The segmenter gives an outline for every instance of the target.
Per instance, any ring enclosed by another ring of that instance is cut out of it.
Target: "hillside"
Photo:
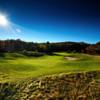
[[[68,74],[64,73],[64,74],[55,75],[51,75],[43,77],[37,78],[38,79],[33,78],[29,78],[25,80],[21,81],[18,83],[0,83],[0,100],[99,100],[100,98],[100,71],[94,71],[90,72],[76,73]]]
[[[4,53],[0,58],[0,82],[18,81],[24,79],[28,78],[29,77],[38,77],[46,75],[56,74],[63,73],[75,72],[90,71],[100,70],[100,56],[89,55],[77,53],[71,53],[61,52],[59,53],[55,53],[52,55],[45,55],[38,57],[33,56],[35,55],[30,56],[22,55],[24,54],[14,53]]]
[[[0,55],[0,100],[99,100],[100,96],[100,56],[83,54],[79,53],[70,53],[62,52],[56,53],[58,52],[53,53],[53,55],[49,55],[45,54],[43,55],[33,52],[32,51],[31,55],[26,55],[19,53],[4,53]]]

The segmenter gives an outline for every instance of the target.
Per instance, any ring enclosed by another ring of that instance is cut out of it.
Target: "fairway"
[[[40,76],[54,74],[65,73],[76,72],[87,71],[91,71],[100,70],[100,56],[89,55],[76,53],[67,53],[61,52],[63,53],[55,53],[55,55],[45,55],[41,57],[27,57],[21,54],[13,53],[5,53],[5,55],[4,57],[0,57],[0,82],[16,81],[31,77],[33,77],[35,78]],[[76,58],[73,60],[69,59],[65,59],[65,57]]]

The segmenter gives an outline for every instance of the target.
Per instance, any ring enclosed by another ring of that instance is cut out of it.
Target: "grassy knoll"
[[[15,83],[12,82],[0,83],[0,100],[100,100],[100,77],[97,77],[100,75],[100,71],[91,71],[89,72],[75,73],[69,74],[65,74],[51,75],[47,75],[44,77],[36,78],[38,79],[30,78],[26,79],[20,82]]]
[[[71,72],[88,71],[100,70],[100,57],[98,56],[88,55],[82,54],[66,53],[55,53],[57,54],[50,56],[51,55],[47,55],[39,57],[26,57],[25,55],[14,53],[5,53],[4,55],[0,55],[0,82],[15,81],[23,79],[30,77],[36,77],[45,75],[50,74],[58,74],[62,72],[64,73],[69,72],[67,73]],[[78,58],[75,60],[70,60],[63,58],[65,57],[73,57]]]

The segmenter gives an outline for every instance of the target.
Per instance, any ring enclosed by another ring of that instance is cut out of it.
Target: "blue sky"
[[[80,42],[82,41],[86,42],[93,43],[100,41],[100,1],[98,0],[0,0],[0,12],[5,15],[9,21],[9,27],[0,27],[0,39],[16,39],[18,38],[27,41],[44,42],[48,41],[52,42],[69,41],[76,41]]]

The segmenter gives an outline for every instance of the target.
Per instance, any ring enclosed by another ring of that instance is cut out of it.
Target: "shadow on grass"
[[[49,55],[49,53],[46,55],[53,56],[63,56],[60,54],[54,53],[50,53]]]

